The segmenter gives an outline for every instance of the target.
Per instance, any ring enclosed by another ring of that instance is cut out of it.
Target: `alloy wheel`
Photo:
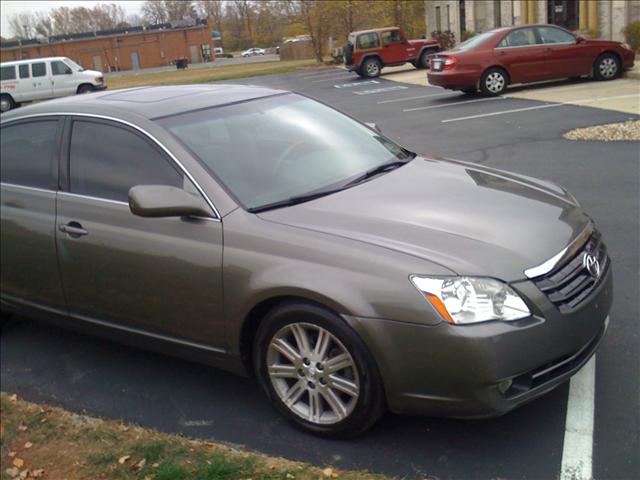
[[[617,63],[614,59],[610,57],[606,57],[600,62],[599,67],[599,71],[602,77],[607,78],[613,78],[617,73],[618,67]]]
[[[335,424],[347,418],[353,411],[360,395],[360,381],[353,357],[339,339],[324,328],[308,323],[291,323],[280,329],[272,338],[267,348],[267,372],[273,388],[281,401],[289,410],[308,422],[324,425]]]
[[[500,93],[504,89],[505,85],[505,79],[503,75],[499,72],[494,71],[487,76],[485,82],[486,88],[492,93]]]
[[[379,75],[379,68],[377,63],[375,62],[369,62],[366,66],[366,71],[369,77],[375,77]]]

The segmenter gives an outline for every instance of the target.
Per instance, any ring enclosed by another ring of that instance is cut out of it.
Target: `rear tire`
[[[367,58],[363,63],[361,67],[362,75],[365,78],[375,78],[379,76],[381,72],[382,66],[381,62],[376,58]]]
[[[2,94],[0,97],[0,113],[4,113],[16,107],[16,105],[12,97],[8,94]]]
[[[619,57],[612,53],[604,53],[597,58],[594,64],[594,79],[601,81],[612,80],[618,77],[621,71],[621,63]]]
[[[285,418],[302,430],[324,437],[353,437],[372,427],[386,409],[386,405],[382,381],[375,362],[362,340],[338,315],[319,306],[301,301],[284,303],[269,312],[260,325],[254,344],[254,366],[256,375],[276,410]]]
[[[91,93],[96,90],[95,89],[92,85],[88,84],[83,84],[78,87],[77,94],[84,94]]]
[[[480,88],[483,94],[489,96],[499,96],[506,91],[509,81],[507,72],[500,67],[493,67],[485,71],[481,78],[480,84]]]
[[[429,61],[428,59],[429,51],[424,51],[415,62],[414,65],[417,69],[427,69],[429,66]]]

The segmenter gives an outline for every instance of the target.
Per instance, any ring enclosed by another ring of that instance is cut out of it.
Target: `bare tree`
[[[164,2],[165,8],[167,12],[169,21],[180,20],[190,18],[194,19],[197,17],[195,8],[193,2],[190,0],[165,0]]]
[[[225,3],[221,0],[198,0],[195,5],[198,15],[209,20],[220,34],[222,36],[224,27],[223,22],[225,11]]]
[[[327,40],[332,20],[330,12],[333,2],[321,0],[299,0],[301,18],[310,36],[316,60],[319,62],[323,61],[324,46]]]
[[[15,14],[9,18],[9,27],[15,37],[21,39],[27,39],[32,38],[35,34],[35,23],[34,16],[28,12],[21,13]]]
[[[147,0],[143,5],[141,11],[143,18],[152,24],[156,24],[165,23],[169,21],[168,13],[162,0]]]
[[[49,14],[42,12],[34,12],[34,28],[37,34],[42,35],[40,36],[48,37],[55,34],[55,26],[53,21]]]

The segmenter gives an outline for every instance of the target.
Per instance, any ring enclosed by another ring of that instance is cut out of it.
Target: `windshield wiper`
[[[256,207],[248,208],[247,210],[252,213],[258,213],[273,209],[299,204],[338,192],[348,187],[342,185],[341,187],[328,189],[300,195],[293,196],[283,200]]]
[[[395,160],[390,162],[385,163],[372,168],[361,175],[352,180],[345,185],[347,187],[355,185],[375,176],[395,169],[400,167],[408,162],[408,160]]]

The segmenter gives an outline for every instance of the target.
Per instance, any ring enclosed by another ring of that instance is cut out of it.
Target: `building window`
[[[500,27],[502,26],[501,21],[501,0],[494,0],[494,27]]]
[[[438,31],[442,31],[441,22],[441,8],[440,6],[436,6],[436,30]]]
[[[465,4],[465,0],[460,0],[459,2],[459,6],[460,28],[460,32],[465,31],[467,30],[466,25],[466,17]]]
[[[449,31],[451,30],[450,11],[450,5],[446,5],[446,12],[447,30]]]

